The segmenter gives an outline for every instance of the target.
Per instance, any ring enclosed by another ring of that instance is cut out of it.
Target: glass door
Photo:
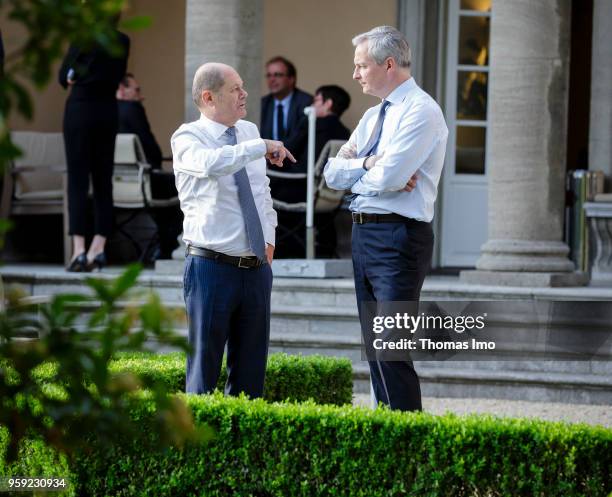
[[[443,182],[442,205],[441,265],[448,267],[473,267],[480,254],[480,247],[487,239],[487,182],[486,149],[488,117],[487,113],[489,70],[489,42],[491,11],[491,0],[449,0],[446,113],[449,135]]]

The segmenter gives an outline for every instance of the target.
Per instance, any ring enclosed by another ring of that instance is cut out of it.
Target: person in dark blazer
[[[349,140],[350,132],[339,119],[350,105],[350,96],[344,89],[336,85],[323,85],[316,90],[313,104],[316,116],[315,139],[315,161],[319,160],[323,148],[329,140]],[[298,236],[289,236],[279,245],[277,256],[281,258],[288,257],[304,257],[306,248],[302,245],[305,235],[304,228],[297,228],[303,225],[304,218],[303,214],[283,211],[279,211],[279,233],[294,233]],[[305,115],[301,120],[293,137],[286,145],[294,154],[298,163],[286,165],[282,171],[286,173],[306,173],[308,156],[308,119]],[[315,226],[317,227],[316,248],[317,257],[334,257],[336,248],[336,233],[333,221],[336,214],[321,214],[315,216]],[[291,179],[271,177],[270,185],[273,198],[288,203],[304,202],[306,198],[306,179]]]
[[[63,125],[67,164],[69,230],[73,243],[73,255],[67,270],[79,272],[100,269],[106,264],[105,243],[113,228],[112,178],[114,159],[115,140],[118,129],[118,113],[115,92],[126,71],[130,42],[128,36],[115,30],[116,39],[121,51],[112,54],[102,46],[96,44],[86,49],[71,45],[59,71],[59,82],[65,88],[70,88],[70,94],[66,102]],[[86,253],[85,237],[91,230],[87,217],[87,206],[90,177],[93,190],[94,220],[93,239]]]
[[[321,152],[328,140],[348,140],[350,133],[349,129],[342,123],[340,118],[350,105],[350,96],[342,87],[335,85],[325,85],[317,88],[313,102],[316,117],[315,138],[315,162],[319,157]],[[285,167],[281,170],[286,173],[296,172],[304,174],[307,170],[308,132],[308,118],[304,115],[298,123],[296,131],[291,140],[292,151],[298,162]],[[279,191],[279,196],[273,197],[290,202],[305,201],[305,183],[299,198],[285,196]],[[285,144],[289,149],[289,143]]]
[[[119,133],[132,133],[138,135],[146,156],[148,163],[155,169],[160,169],[162,161],[162,151],[153,133],[144,107],[142,103],[143,99],[140,86],[132,73],[126,73],[120,82],[116,94],[118,108],[119,128]]]
[[[142,103],[143,99],[140,86],[132,73],[127,73],[120,83],[116,94],[119,116],[119,133],[131,133],[137,135],[143,147],[147,161],[152,168],[151,175],[151,186],[153,199],[166,199],[178,197],[174,173],[162,170],[162,151],[153,133]],[[152,209],[152,215],[157,227],[159,239],[159,248],[156,252],[155,259],[171,259],[173,250],[179,245],[177,239],[182,230],[183,217],[180,207],[178,205]]]
[[[298,131],[298,125],[304,115],[304,108],[312,104],[313,96],[296,87],[297,73],[295,66],[284,57],[276,56],[268,61],[266,65],[266,79],[270,93],[262,98],[261,105],[261,122],[260,131],[262,138],[282,141],[288,144]]]

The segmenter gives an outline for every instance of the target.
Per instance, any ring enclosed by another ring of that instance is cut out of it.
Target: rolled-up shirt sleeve
[[[375,196],[384,192],[399,191],[403,189],[409,180],[422,165],[431,153],[435,146],[445,137],[442,132],[446,128],[438,125],[438,117],[433,109],[426,106],[416,106],[406,117],[391,141],[373,167],[362,175],[358,179],[351,187],[351,192],[365,196]]]
[[[173,155],[173,166],[175,170],[198,178],[215,177],[230,175],[238,171],[254,160],[264,157],[266,150],[266,146],[263,140],[259,138],[244,141],[236,145],[226,145],[216,148],[205,145],[193,131],[182,126],[174,134],[171,139],[171,144]]]

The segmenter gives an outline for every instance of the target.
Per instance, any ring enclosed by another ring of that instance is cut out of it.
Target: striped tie
[[[357,158],[362,158],[376,154],[381,135],[387,107],[390,105],[390,101],[383,100],[378,117],[368,141],[361,151],[357,154]],[[356,199],[359,194],[355,193],[347,193],[346,198],[345,196],[346,201],[351,202]]]
[[[377,120],[368,141],[362,150],[356,157],[364,157],[375,154],[381,137],[382,131],[386,110],[390,103],[389,101],[383,100],[379,113]]]
[[[237,186],[239,202],[244,219],[247,236],[250,250],[255,254],[260,261],[265,261],[266,257],[265,251],[266,247],[261,223],[255,203],[246,168],[242,168],[233,175]],[[235,127],[232,126],[227,129],[225,133],[228,145],[237,145]]]

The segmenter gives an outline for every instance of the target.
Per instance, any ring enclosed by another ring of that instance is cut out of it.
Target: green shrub
[[[264,394],[264,399],[271,401],[303,401],[311,399],[320,404],[350,404],[352,400],[352,368],[349,360],[335,357],[290,355],[282,353],[269,355],[267,367]],[[169,392],[184,392],[186,362],[185,355],[179,352],[168,354],[120,353],[118,359],[111,362],[109,368],[111,372],[118,373],[128,372],[153,382],[160,382],[167,387]],[[54,377],[54,365],[46,364],[36,371],[37,378],[44,381]],[[222,391],[227,377],[224,366],[217,388]]]
[[[336,496],[367,497],[408,495],[423,497],[488,496],[517,496],[592,497],[607,496],[612,489],[608,473],[612,463],[612,431],[599,427],[529,420],[502,419],[485,416],[458,417],[453,415],[437,416],[421,413],[408,414],[381,409],[374,411],[349,407],[323,406],[312,403],[278,404],[216,396],[182,396],[191,408],[197,424],[208,424],[217,434],[207,445],[155,450],[156,436],[147,427],[151,409],[147,400],[132,414],[142,428],[140,439],[125,440],[109,451],[96,450],[77,458],[71,469],[79,484],[75,495],[160,496],[203,495],[210,496]],[[28,465],[36,464],[35,456],[28,461]]]

